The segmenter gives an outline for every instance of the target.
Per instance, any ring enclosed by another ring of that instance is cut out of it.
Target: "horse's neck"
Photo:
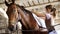
[[[25,13],[23,14],[28,14],[26,13],[31,14],[32,14],[32,13],[24,8],[24,6],[21,6],[16,4],[16,6],[17,6]]]
[[[23,19],[28,28],[30,28],[30,29],[40,28],[37,26],[38,24],[36,23],[36,21],[33,16],[32,13],[27,10],[25,10],[24,8],[23,9],[20,8],[20,10],[22,10],[21,12],[23,12],[24,14],[23,16],[24,16],[24,18]],[[28,20],[25,20],[28,19]],[[25,17],[25,16],[27,16]],[[22,13],[21,14],[22,14]],[[28,15],[27,14],[28,14]],[[25,16],[24,15],[25,15]]]
[[[37,27],[38,23],[37,25],[36,21],[33,16],[32,13],[27,10],[25,11],[29,16],[29,24],[28,22],[29,27],[33,29],[33,28]]]
[[[27,12],[25,11],[23,11],[26,16]]]
[[[21,22],[23,29],[29,29],[26,22],[25,18],[28,18],[23,16],[28,16],[26,15],[27,13],[25,11],[21,10],[22,9],[18,7],[18,10],[19,14],[17,14],[21,16],[21,20],[19,20],[23,22]],[[20,10],[19,11],[19,9],[20,9]],[[23,14],[23,15],[22,16],[22,14]]]

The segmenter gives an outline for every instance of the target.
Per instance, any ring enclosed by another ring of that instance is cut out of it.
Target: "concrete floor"
[[[56,29],[57,34],[60,34],[60,25],[56,25],[58,26],[55,26],[55,31]]]

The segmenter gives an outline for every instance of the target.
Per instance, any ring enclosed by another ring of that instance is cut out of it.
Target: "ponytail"
[[[56,15],[55,11],[57,10],[54,8],[52,8],[51,12],[53,12],[53,16],[55,17]]]

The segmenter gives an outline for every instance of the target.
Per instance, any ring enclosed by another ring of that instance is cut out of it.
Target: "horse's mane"
[[[20,7],[19,8],[25,12],[30,13],[28,14],[33,14],[28,10],[24,8],[26,7],[22,6],[16,4],[16,6]]]

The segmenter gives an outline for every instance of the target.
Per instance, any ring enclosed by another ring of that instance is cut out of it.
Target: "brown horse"
[[[47,32],[42,32],[44,33],[41,32],[39,27],[31,12],[27,10],[22,6],[17,5],[14,3],[9,4],[5,1],[6,6],[8,6],[7,13],[7,14],[9,18],[9,26],[8,27],[12,32],[14,28],[14,26],[18,21],[19,20],[21,22],[22,26],[22,33],[25,34],[47,34]],[[18,16],[20,17],[22,18],[18,18]]]

